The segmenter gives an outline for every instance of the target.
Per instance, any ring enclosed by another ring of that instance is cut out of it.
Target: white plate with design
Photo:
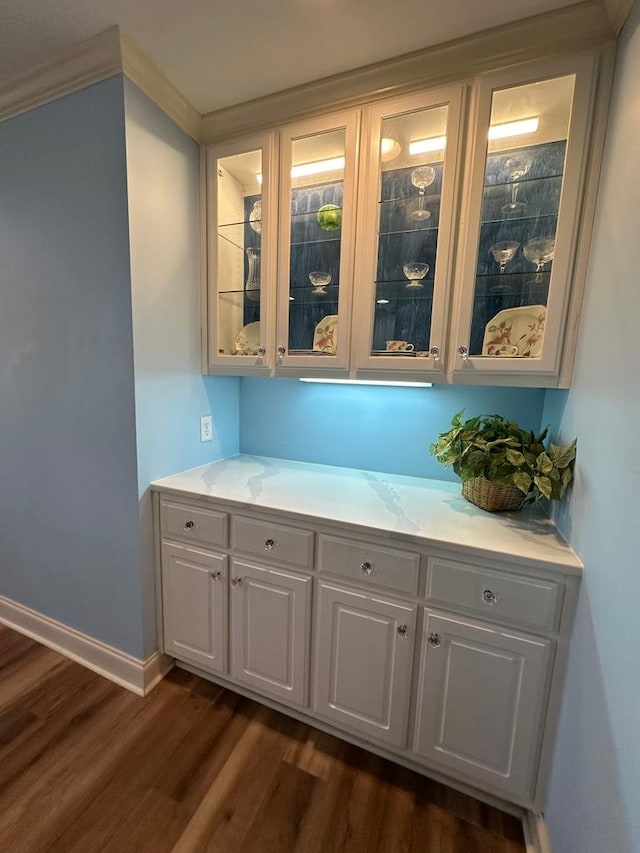
[[[506,309],[499,312],[486,324],[482,350],[482,356],[503,357],[540,358],[542,354],[546,315],[546,306],[540,305],[533,305]]]
[[[336,355],[337,349],[338,315],[326,315],[315,327],[313,342],[313,350],[317,352],[321,352],[332,355]]]
[[[260,344],[260,322],[256,321],[245,325],[235,337],[234,342],[236,353],[241,354],[256,354]]]

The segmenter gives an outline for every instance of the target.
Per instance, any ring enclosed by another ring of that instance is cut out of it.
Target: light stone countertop
[[[515,513],[489,513],[474,506],[462,497],[460,484],[441,481],[249,455],[238,455],[154,481],[151,488],[155,491],[191,498],[210,498],[232,504],[236,507],[281,511],[297,517],[329,522],[404,541],[445,547],[486,556],[496,556],[521,564],[553,567],[573,575],[581,574],[583,564],[558,532],[550,519],[535,507]]]

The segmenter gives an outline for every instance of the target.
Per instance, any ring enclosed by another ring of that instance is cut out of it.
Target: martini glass
[[[418,207],[409,214],[411,218],[418,221],[423,221],[431,217],[431,212],[424,207],[424,199],[426,188],[434,182],[436,174],[435,170],[432,166],[425,165],[413,169],[411,176],[411,182],[419,191]]]
[[[518,181],[528,173],[532,164],[532,159],[525,155],[519,154],[509,158],[504,165],[511,183],[511,198],[509,202],[502,206],[501,210],[505,213],[512,215],[521,214],[524,210],[527,204],[517,201],[517,197],[519,186]]]
[[[490,247],[491,254],[499,267],[500,275],[505,272],[507,264],[511,262],[515,256],[520,246],[519,242],[513,241],[506,241],[496,243]],[[501,291],[508,290],[508,285],[501,281],[491,288],[493,291]]]
[[[403,265],[403,271],[408,281],[405,288],[412,289],[419,289],[424,287],[422,280],[427,274],[429,270],[429,265],[425,263],[417,261],[409,261]]]
[[[548,237],[535,238],[528,241],[523,248],[523,253],[526,259],[532,263],[536,264],[536,277],[528,283],[533,284],[538,284],[544,282],[543,273],[545,264],[553,260],[555,251],[555,237],[546,236]]]

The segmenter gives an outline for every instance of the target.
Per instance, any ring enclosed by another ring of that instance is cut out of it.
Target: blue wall
[[[0,594],[137,656],[142,652],[141,609],[130,288],[122,78],[114,78],[0,124]]]
[[[421,388],[350,386],[305,383],[294,379],[243,378],[240,383],[240,450],[245,453],[439,479],[458,479],[448,469],[444,469],[428,452],[428,446],[448,427],[453,414],[464,407],[468,416],[497,412],[518,421],[524,427],[539,429],[545,391],[534,389],[513,389],[478,387],[440,386]]]
[[[155,583],[150,482],[158,478],[238,452],[238,380],[234,378],[206,378],[200,375],[200,351],[199,146],[129,80],[124,79],[129,229],[130,239],[138,490],[140,496],[141,576],[145,657],[157,649],[155,617]],[[200,442],[200,416],[212,413],[215,428],[212,442]]]
[[[640,591],[638,513],[640,486],[640,373],[637,362],[640,289],[638,282],[638,211],[640,207],[640,8],[637,3],[621,37],[607,139],[575,374],[571,392],[548,392],[544,415],[563,439],[579,436],[575,484],[568,502],[557,515],[557,522],[586,565],[571,649],[567,681],[554,761],[548,813],[554,853],[637,853],[640,849],[640,679],[638,661],[640,642]]]

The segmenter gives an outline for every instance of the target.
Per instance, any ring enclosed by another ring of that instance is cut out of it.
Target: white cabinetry
[[[426,610],[423,629],[414,747],[417,754],[481,787],[487,786],[508,796],[525,799],[530,795],[532,770],[538,753],[542,717],[546,704],[546,687],[551,641],[436,611]]]
[[[316,620],[317,627],[314,665],[315,681],[313,710],[331,721],[397,747],[404,747],[406,739],[417,606],[404,605],[377,596],[343,588],[321,581],[318,585]]]
[[[315,516],[299,513],[305,497],[292,498],[290,510],[250,507],[249,502],[225,503],[222,493],[211,498],[160,492],[155,497],[159,541],[163,651],[202,674],[310,722],[452,784],[527,808],[542,809],[570,628],[575,606],[579,560],[545,528],[539,546],[546,559],[537,559],[530,538],[538,534],[523,521],[521,537],[513,519],[503,524],[442,489],[440,509],[436,485],[426,488],[425,518],[437,516],[426,537],[418,536],[412,519],[406,535],[397,534],[398,516],[391,514],[388,529],[379,527],[367,537],[360,523],[319,516],[317,494],[332,494],[317,467],[302,470],[295,463],[296,485],[312,494]],[[203,468],[204,489],[233,469],[245,483],[248,462],[227,460],[214,472]],[[269,484],[278,503],[294,484],[274,469]],[[393,481],[393,492],[397,501],[420,499],[418,483],[402,495],[403,484]],[[350,480],[340,468],[341,483],[348,495],[358,495],[359,473]],[[360,495],[356,513],[369,498],[372,513],[379,512],[377,490]],[[460,541],[438,542],[440,527]],[[490,542],[500,546],[500,553],[491,554]],[[484,544],[474,551],[474,535]]]
[[[233,560],[231,574],[231,656],[230,671],[233,678],[257,691],[295,705],[307,705],[309,622],[311,598],[311,578],[285,571]]]

